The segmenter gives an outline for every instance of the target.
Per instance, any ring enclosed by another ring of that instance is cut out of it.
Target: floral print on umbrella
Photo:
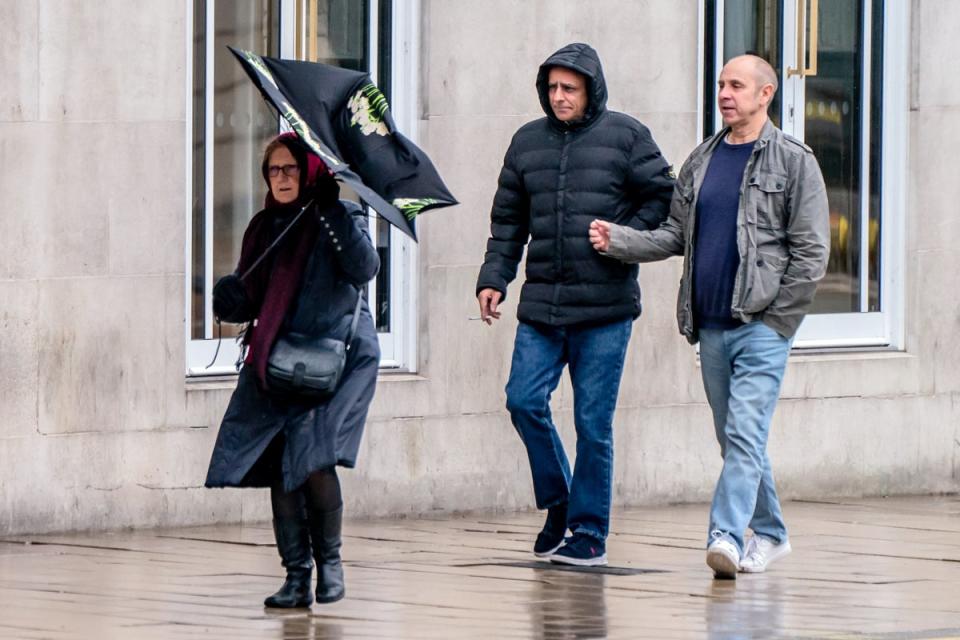
[[[350,121],[351,125],[358,125],[365,136],[375,133],[381,136],[385,136],[391,133],[388,127],[385,117],[389,107],[386,99],[376,86],[372,83],[364,86],[349,99],[347,104],[352,114]]]

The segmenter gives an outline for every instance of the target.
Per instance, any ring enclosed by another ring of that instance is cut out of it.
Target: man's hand
[[[501,314],[497,309],[502,296],[500,292],[491,288],[485,288],[480,291],[477,297],[480,309],[481,318],[486,324],[491,325],[493,320],[499,319]]]
[[[602,220],[595,220],[590,224],[589,231],[589,239],[594,249],[599,252],[605,252],[609,249],[610,243],[610,223]]]

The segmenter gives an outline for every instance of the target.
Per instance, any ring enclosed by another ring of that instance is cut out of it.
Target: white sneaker
[[[771,563],[789,554],[792,550],[788,539],[778,544],[762,536],[754,535],[748,542],[740,568],[743,573],[763,573]]]
[[[735,579],[738,570],[740,566],[740,556],[739,551],[735,544],[725,538],[715,537],[714,541],[708,546],[706,558],[706,563],[714,572],[714,577],[722,579]]]

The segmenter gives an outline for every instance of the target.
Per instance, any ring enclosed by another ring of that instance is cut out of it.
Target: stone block
[[[825,354],[806,354],[801,351],[791,354],[781,390],[781,398],[808,399],[842,397],[895,396],[930,392],[931,388],[923,379],[924,360],[912,353],[894,352],[860,352]]]
[[[108,127],[92,125],[31,124],[1,124],[0,149],[0,187],[7,198],[0,235],[0,277],[52,277],[74,275],[103,275],[108,264],[108,201],[112,183],[122,183],[123,176],[102,160],[111,146],[100,143]],[[67,161],[64,151],[68,149],[84,149],[90,162],[77,157]],[[41,189],[31,185],[49,185]]]
[[[914,107],[951,106],[960,106],[960,87],[950,70],[960,65],[960,51],[957,47],[955,34],[960,26],[960,5],[951,0],[926,0],[912,4],[914,27],[913,37],[916,59],[911,67],[914,73]]]
[[[565,26],[564,37],[571,41],[581,41],[591,44],[599,53],[607,82],[610,108],[628,112],[697,113],[698,25],[698,6],[694,0],[593,0],[588,9],[579,0],[564,0]]]
[[[627,111],[627,113],[635,117],[648,127],[655,141],[661,150],[664,157],[677,174],[690,153],[700,142],[697,138],[697,112],[669,111],[657,112],[649,111],[637,112]]]
[[[922,250],[944,249],[951,250],[960,245],[960,216],[952,215],[960,198],[960,181],[956,180],[956,149],[960,141],[960,109],[929,108],[913,112],[911,119],[911,160],[908,166],[910,190],[908,220],[907,226],[911,249]]]
[[[157,429],[184,424],[184,392],[182,279],[176,276],[106,279],[59,279],[40,282],[39,293],[39,429],[42,433],[63,433]]]
[[[38,18],[39,0],[21,0],[0,4],[0,24],[4,25],[4,36],[0,41],[0,86],[5,87],[0,97],[0,122],[19,122],[36,120],[38,115],[38,104],[37,97],[39,80],[38,67],[38,51],[39,47]]]
[[[185,201],[183,194],[183,123],[98,124],[0,124],[0,185],[9,200],[0,227],[0,277],[47,277],[184,273]],[[41,190],[31,186],[41,184],[52,186]]]
[[[564,22],[556,17],[556,3],[540,0],[519,3],[508,0],[490,0],[482,3],[465,0],[432,0],[421,3],[425,11],[425,29],[430,38],[424,38],[425,48],[424,82],[427,93],[423,108],[428,115],[523,115],[539,118],[542,114],[534,85],[539,65],[555,50],[566,42],[554,45],[563,39]]]
[[[133,526],[154,527],[173,523],[194,524],[241,521],[241,490],[209,490],[202,487],[210,450],[209,434],[196,429],[172,429],[149,433],[88,433],[63,436],[36,435],[23,438],[0,439],[0,468],[17,470],[17,474],[6,477],[0,488],[0,535],[93,529],[102,530]],[[24,460],[31,460],[29,465],[20,464]],[[255,514],[262,520],[262,510]]]
[[[834,398],[780,401],[771,431],[770,455],[781,496],[785,498],[807,498],[826,496],[931,493],[956,490],[951,467],[957,445],[952,440],[955,430],[953,424],[940,418],[950,407],[950,395],[883,398]]]
[[[429,298],[424,301],[430,312],[423,325],[430,334],[433,347],[429,358],[424,367],[424,372],[431,380],[430,394],[434,398],[431,404],[440,415],[504,412],[504,388],[509,374],[516,323],[516,299],[512,297],[504,307],[503,316],[491,326],[467,317],[480,315],[474,294],[476,273],[474,266],[430,268],[427,290]]]
[[[437,210],[424,215],[421,226],[421,258],[428,266],[475,264],[478,270],[483,261],[487,238],[490,233],[490,212],[504,156],[514,132],[531,118],[511,116],[485,117],[445,116],[432,118],[421,126],[423,142],[447,184],[461,204],[453,208]]]
[[[186,73],[185,22],[187,5],[183,3],[139,3],[134,11],[125,0],[107,0],[94,6],[82,0],[66,0],[59,3],[39,3],[39,31],[42,35],[38,53],[39,101],[40,119],[45,121],[130,122],[155,121],[183,121],[186,102]]]
[[[618,407],[647,408],[704,401],[696,350],[673,328],[662,328],[646,324],[643,316],[635,323],[620,389]]]
[[[106,141],[101,157],[112,158],[124,167],[123,183],[111,182],[100,187],[102,193],[112,193],[107,205],[109,217],[109,267],[111,275],[183,274],[187,198],[184,194],[184,165],[186,161],[182,141],[186,131],[182,122],[160,122],[156,123],[137,123],[115,126],[101,134],[101,139]]]
[[[0,397],[4,398],[0,405],[0,438],[22,437],[35,434],[37,429],[38,393],[38,370],[37,355],[39,347],[38,340],[38,286],[36,281],[0,281],[0,299],[4,300],[0,314]]]
[[[937,394],[960,392],[960,346],[955,338],[960,334],[960,299],[952,293],[956,285],[956,275],[960,270],[960,250],[955,249],[942,251],[918,251],[916,279],[924,284],[917,288],[917,304],[914,308],[923,312],[910,315],[917,326],[918,350],[925,369],[929,368],[933,378],[933,392]]]
[[[621,506],[683,502],[709,501],[722,461],[714,433],[709,409],[705,403],[639,408],[618,408],[614,424],[615,460],[614,475],[614,502]]]
[[[479,509],[505,510],[530,507],[533,503],[532,488],[524,450],[506,415],[465,415],[371,423],[368,427],[356,470],[340,474],[351,513],[369,515],[396,515],[428,513],[434,511],[465,511]]]

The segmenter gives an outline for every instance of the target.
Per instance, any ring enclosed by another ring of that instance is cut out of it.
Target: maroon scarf
[[[320,229],[311,205],[279,245],[273,249],[273,258],[265,260],[243,280],[250,299],[259,310],[255,324],[250,327],[248,341],[249,349],[245,362],[253,367],[262,389],[268,389],[265,377],[268,357],[282,326],[283,322],[299,291],[310,255],[319,237]],[[288,205],[278,204],[269,192],[266,198],[266,208],[254,216],[245,231],[237,272],[243,274],[259,258],[284,227],[276,228],[275,218],[279,215],[291,220],[308,199],[309,187],[313,185],[319,172],[328,170],[325,164],[315,154],[307,154],[307,179],[301,180],[300,199]],[[295,138],[295,134],[283,134],[279,138]]]

